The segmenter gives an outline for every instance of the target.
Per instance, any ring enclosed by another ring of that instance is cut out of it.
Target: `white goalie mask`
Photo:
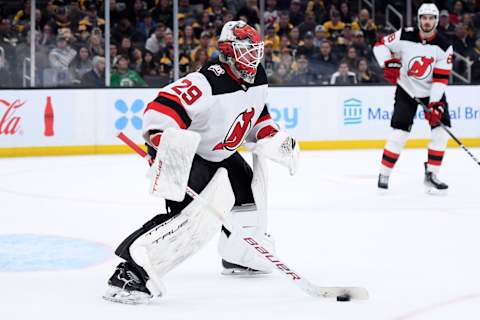
[[[248,83],[254,83],[257,68],[263,58],[264,50],[264,43],[262,42],[258,33],[254,28],[242,21],[230,21],[223,26],[221,34],[218,41],[218,45],[220,53],[220,61],[229,65],[235,75],[236,76]]]
[[[435,30],[438,24],[439,20],[439,11],[436,5],[432,3],[423,3],[418,10],[417,17],[418,28],[423,31],[421,27],[421,23],[420,19],[422,15],[433,15],[435,18],[435,22],[432,30]]]

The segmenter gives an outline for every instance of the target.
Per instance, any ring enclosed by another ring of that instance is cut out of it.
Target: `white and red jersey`
[[[439,101],[445,91],[452,68],[453,50],[449,42],[442,35],[435,33],[430,39],[421,39],[418,28],[406,28],[386,36],[379,42],[378,41],[373,50],[376,58],[382,68],[386,60],[396,57],[401,59],[402,66],[400,72],[400,81],[412,92],[419,98],[430,97],[430,101]]]
[[[265,104],[267,96],[268,81],[263,67],[259,64],[254,83],[250,84],[237,81],[228,67],[217,60],[209,62],[198,71],[190,74],[161,89],[156,99],[148,104],[144,114],[144,139],[149,143],[149,130],[162,130],[171,127],[191,130],[200,134],[201,141],[196,153],[206,160],[217,162],[224,160],[234,153],[245,141],[254,142],[279,129],[271,117]]]

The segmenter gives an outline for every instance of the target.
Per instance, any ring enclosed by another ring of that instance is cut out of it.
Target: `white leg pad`
[[[266,161],[260,156],[253,154],[253,169],[252,190],[256,206],[235,208],[231,213],[227,215],[227,220],[230,224],[231,232],[229,238],[222,232],[220,236],[218,249],[219,253],[223,259],[229,262],[269,273],[273,270],[272,264],[267,261],[262,257],[253,252],[249,246],[242,240],[242,236],[249,235],[254,237],[259,241],[269,250],[274,253],[274,241],[272,237],[266,234],[267,224],[267,174]]]
[[[200,250],[221,228],[221,222],[201,201],[193,200],[181,213],[160,225],[155,227],[137,239],[130,248],[130,253],[135,262],[144,268],[153,283],[147,283],[147,287],[155,294],[161,285],[160,279],[167,273],[186,259]],[[235,202],[235,198],[229,181],[227,172],[224,168],[220,168],[200,195],[204,200],[219,211],[225,214],[231,210]]]

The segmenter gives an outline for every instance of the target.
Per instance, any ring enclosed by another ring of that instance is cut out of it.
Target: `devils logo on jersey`
[[[225,149],[231,151],[235,151],[242,143],[246,135],[252,127],[252,119],[255,113],[254,107],[249,110],[248,109],[243,112],[236,117],[225,138],[223,142],[217,144],[212,150],[218,150]]]
[[[434,62],[434,58],[432,57],[416,56],[418,57],[415,57],[409,61],[408,66],[409,69],[406,75],[416,78],[420,80],[425,79],[432,71],[432,63]]]

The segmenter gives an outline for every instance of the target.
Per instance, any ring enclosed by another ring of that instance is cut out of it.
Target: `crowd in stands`
[[[358,7],[358,1],[312,0],[265,0],[264,27],[265,56],[264,65],[271,83],[282,85],[341,85],[383,83],[382,71],[373,57],[372,48],[377,40],[395,30],[385,28],[385,4],[392,3],[401,11],[405,5],[405,1],[376,1],[375,22],[369,9]],[[37,0],[35,38],[37,48],[35,56],[37,86],[75,86],[100,87],[105,85],[105,25],[103,1],[79,0]],[[110,44],[111,86],[130,87],[161,86],[172,80],[174,63],[173,10],[171,0],[110,0],[111,38]],[[196,70],[209,59],[217,57],[216,42],[223,24],[230,20],[241,19],[260,29],[260,10],[258,0],[179,0],[179,12],[177,18],[179,25],[180,75]],[[4,0],[0,9],[0,87],[22,87],[24,73],[29,75],[30,39],[30,1]],[[472,83],[480,83],[480,4],[476,0],[451,1],[435,1],[440,10],[439,31],[450,39],[456,52],[468,58],[470,62],[455,61],[454,69],[463,76],[471,63]],[[414,1],[414,16],[421,1]]]

